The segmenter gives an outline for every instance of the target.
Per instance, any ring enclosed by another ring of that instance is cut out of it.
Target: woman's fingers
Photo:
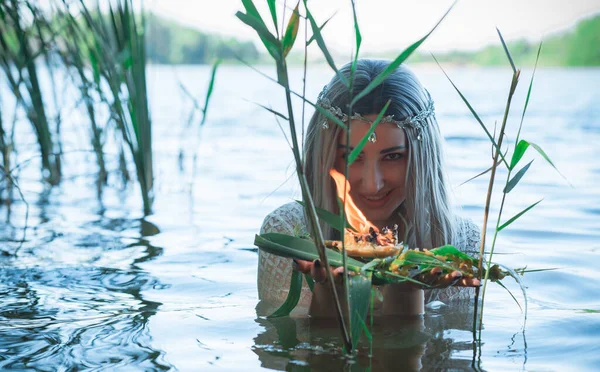
[[[324,267],[319,259],[317,259],[313,261],[312,266],[310,272],[311,277],[313,278],[315,282],[320,283],[324,283],[327,279],[327,274]]]
[[[481,281],[478,279],[473,277],[471,278],[464,278],[458,281],[456,285],[456,286],[471,287],[477,287],[481,286]]]
[[[454,285],[461,285],[463,278],[462,272],[456,270],[450,273],[443,275],[443,269],[439,267],[435,267],[429,271],[421,274],[416,278],[420,281],[428,286],[423,286],[423,288],[443,288],[448,287]],[[470,284],[470,281],[465,281],[464,283]]]
[[[327,274],[325,269],[319,259],[312,261],[299,260],[293,259],[293,270],[298,271],[302,273],[310,275],[316,283],[324,283],[327,279]],[[344,271],[343,267],[338,267],[331,270],[335,279],[341,278]]]
[[[304,260],[298,260],[294,259],[293,262],[293,269],[294,271],[298,271],[305,274],[310,274],[311,270],[312,265],[313,267],[313,262]]]
[[[444,275],[441,267],[436,267],[427,272],[418,275],[416,279],[428,286],[423,288],[443,288],[451,286],[473,287],[477,287],[481,285],[480,280],[473,277],[463,277],[460,271],[454,271]],[[327,279],[327,274],[319,259],[313,261],[299,260],[293,259],[293,269],[302,273],[310,275],[317,283],[324,283]],[[342,266],[332,269],[333,276],[337,281],[341,279],[344,271]]]

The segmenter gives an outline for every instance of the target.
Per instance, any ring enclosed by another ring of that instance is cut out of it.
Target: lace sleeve
[[[478,226],[470,219],[466,219],[460,218],[457,224],[458,226],[458,231],[456,239],[455,247],[474,258],[478,257],[480,250],[481,232]]]
[[[456,218],[456,232],[452,243],[456,248],[472,257],[478,257],[480,248],[481,234],[479,227],[470,219],[459,217]],[[468,299],[474,296],[474,288],[454,287],[448,287],[448,288],[436,290],[426,290],[426,302],[430,302],[436,300],[445,302],[455,299]]]
[[[275,255],[259,250],[257,284],[259,299],[275,306],[281,305],[287,297],[289,290],[292,271],[292,260],[288,258]],[[289,235],[306,234],[306,227],[304,222],[303,209],[298,203],[288,203],[277,209],[268,215],[264,220],[261,228],[260,233],[280,233]],[[299,306],[309,307],[312,293],[304,280]]]

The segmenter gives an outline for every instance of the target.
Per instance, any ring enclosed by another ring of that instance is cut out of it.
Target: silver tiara
[[[409,116],[402,120],[395,120],[393,115],[384,116],[380,121],[380,123],[392,123],[396,124],[398,128],[408,128],[417,130],[417,139],[422,141],[421,131],[427,124],[427,118],[431,116],[435,117],[434,104],[429,94],[426,90],[428,101],[425,108],[413,116]],[[374,122],[356,112],[350,116],[343,112],[341,108],[332,105],[331,101],[326,96],[328,88],[326,85],[317,98],[317,105],[326,110],[337,117],[346,124],[350,120],[358,120],[372,124]],[[329,121],[325,118],[321,125],[323,129],[329,129]],[[369,139],[372,143],[376,141],[375,133],[373,133]]]

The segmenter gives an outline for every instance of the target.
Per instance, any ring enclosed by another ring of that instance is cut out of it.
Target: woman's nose
[[[380,168],[375,162],[371,164],[366,164],[363,168],[361,193],[369,195],[375,195],[383,189],[384,183],[384,179],[383,174]]]

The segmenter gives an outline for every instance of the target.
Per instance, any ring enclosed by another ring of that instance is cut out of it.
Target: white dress
[[[259,299],[275,306],[281,305],[287,299],[292,271],[292,259],[275,255],[259,250],[258,271],[258,289]],[[303,208],[298,202],[291,202],[280,207],[266,216],[260,230],[261,234],[275,232],[290,235],[307,234]],[[456,225],[457,231],[455,241],[451,242],[456,248],[475,258],[479,255],[480,229],[469,219],[457,217]],[[446,301],[456,298],[466,299],[473,296],[473,288],[450,287],[445,289],[426,291],[426,302],[437,300]],[[302,292],[298,306],[308,308],[313,294],[304,280]]]

